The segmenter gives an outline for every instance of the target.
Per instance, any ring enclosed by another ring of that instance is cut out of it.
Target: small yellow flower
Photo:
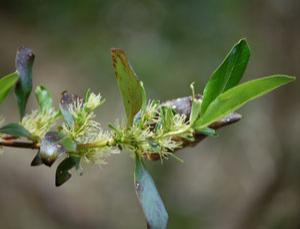
[[[34,136],[39,138],[41,140],[50,129],[57,119],[58,117],[58,112],[52,109],[49,109],[44,111],[35,110],[33,111],[29,114],[25,115],[21,121],[21,125],[26,129]]]
[[[104,102],[104,100],[103,100],[101,95],[99,94],[101,93],[97,94],[97,95],[92,92],[89,96],[86,102],[85,103],[85,107],[90,110],[94,110]]]

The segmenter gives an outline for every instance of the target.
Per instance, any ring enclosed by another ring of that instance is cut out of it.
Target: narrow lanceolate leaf
[[[56,186],[60,186],[71,178],[72,174],[68,171],[71,170],[72,168],[76,168],[79,167],[80,159],[80,157],[70,156],[62,161],[57,168],[56,173],[56,178],[55,182]]]
[[[142,90],[142,105],[141,110],[145,110],[147,105],[147,94],[142,81],[140,81],[140,83]]]
[[[201,110],[202,98],[197,98],[195,93],[194,82],[190,85],[192,92],[192,99],[191,110],[189,119],[190,125],[191,126],[193,127],[194,122],[197,120],[200,114]]]
[[[40,109],[42,112],[47,110],[51,109],[53,104],[52,97],[49,91],[43,86],[38,86],[35,91],[36,98]]]
[[[192,103],[192,105],[190,117],[190,125],[193,126],[193,125],[198,118],[200,114],[202,101],[199,99],[193,98]]]
[[[60,142],[61,141],[61,137],[58,132],[51,131],[49,132],[48,132],[42,140],[41,143],[40,150],[39,154],[41,159],[44,164],[50,167],[56,160],[58,157],[64,153],[66,153],[66,149],[64,147]]]
[[[154,182],[152,178],[145,168],[141,160],[137,157],[136,161],[134,177],[135,181],[136,193],[139,201],[142,208],[147,221],[148,228],[153,229],[163,229],[167,228],[168,216],[167,212],[159,194],[155,186]]]
[[[17,51],[16,58],[16,68],[20,78],[16,85],[15,92],[15,93],[17,97],[17,101],[21,118],[24,116],[25,112],[26,104],[32,89],[32,68],[34,60],[34,55],[31,49],[30,49],[22,47]]]
[[[232,88],[221,94],[210,104],[203,116],[201,116],[196,123],[199,129],[206,127],[212,123],[222,118],[232,112],[236,110],[248,102],[269,92],[277,88],[290,82],[295,80],[295,77],[292,77],[284,75],[274,75],[250,81],[249,81],[233,88]]]
[[[5,99],[8,94],[8,93],[10,90],[15,84],[18,81],[19,77],[17,73],[18,72],[14,72],[1,78],[0,81],[0,103],[2,103],[4,99]]]
[[[129,63],[126,56],[124,51],[120,49],[112,49],[112,59],[116,77],[119,89],[121,93],[127,117],[127,125],[130,126],[132,125],[134,117],[139,111],[142,107],[143,103],[145,100],[145,92],[142,83],[138,80],[137,76],[132,68]]]
[[[166,132],[170,131],[170,130],[174,116],[174,115],[173,111],[174,112],[172,108],[167,106],[161,106],[160,110],[161,122],[162,127]]]
[[[248,61],[250,56],[250,51],[247,43],[244,38],[237,43],[227,55],[222,63],[213,73],[210,77],[205,87],[203,94],[203,101],[201,109],[201,114],[203,115],[211,102],[220,94],[225,91],[237,85],[240,81],[242,77],[247,66]]]
[[[0,128],[0,133],[2,133],[10,135],[17,137],[25,137],[30,139],[32,136],[30,132],[22,126],[20,124],[16,123],[10,123]]]

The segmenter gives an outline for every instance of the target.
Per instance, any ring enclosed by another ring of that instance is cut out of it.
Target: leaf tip
[[[40,156],[39,151],[33,159],[31,163],[31,165],[32,167],[42,165],[43,163],[43,162]]]
[[[120,48],[111,48],[112,62],[113,60],[113,66],[116,72],[117,63],[118,59],[122,62],[122,64],[128,67],[127,60],[127,58],[124,50]],[[117,73],[116,76],[118,75]]]

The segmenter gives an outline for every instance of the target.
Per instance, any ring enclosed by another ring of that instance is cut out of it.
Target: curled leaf
[[[16,69],[20,77],[18,82],[17,83],[15,88],[15,92],[17,99],[17,101],[21,118],[25,115],[25,110],[28,98],[29,98],[32,88],[32,68],[34,60],[34,55],[31,49],[22,47],[17,51],[16,58]]]
[[[43,162],[40,155],[40,152],[38,152],[35,156],[31,163],[31,166],[38,166],[43,164]]]
[[[61,137],[57,132],[49,131],[42,140],[41,143],[40,150],[39,154],[41,159],[44,164],[50,167],[60,155],[66,152],[65,148],[64,147],[60,142],[61,141]]]
[[[36,98],[39,105],[39,107],[41,111],[45,111],[52,108],[52,103],[53,103],[51,94],[50,93],[44,86],[38,86],[35,91]]]
[[[60,186],[71,178],[72,174],[68,171],[71,170],[73,168],[77,168],[79,167],[80,159],[79,157],[71,156],[67,158],[66,158],[61,162],[57,168],[56,173],[56,177],[55,182],[56,186]]]

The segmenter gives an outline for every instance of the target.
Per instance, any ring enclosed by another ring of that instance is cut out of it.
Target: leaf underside
[[[152,178],[145,168],[140,158],[137,157],[136,162],[134,175],[136,192],[139,202],[142,208],[147,221],[148,228],[155,229],[163,229],[167,228],[168,214],[163,203]]]

